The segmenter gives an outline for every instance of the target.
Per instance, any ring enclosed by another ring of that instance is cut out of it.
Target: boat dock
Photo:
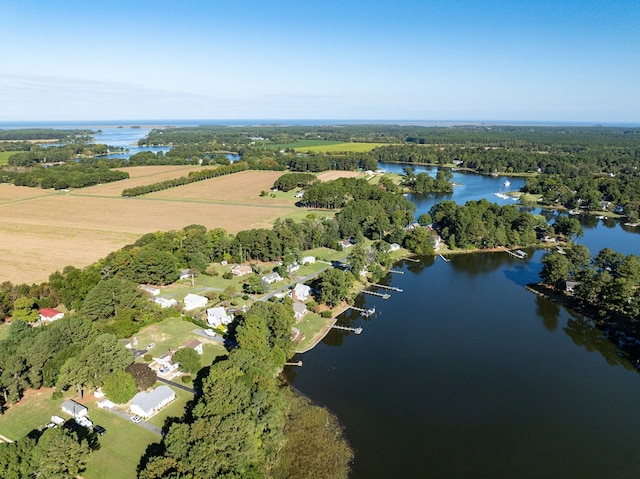
[[[360,312],[361,316],[366,317],[368,317],[374,314],[375,314],[375,307],[369,309],[365,309],[353,306],[349,306],[349,309]]]
[[[404,271],[402,271],[390,269],[389,272],[389,273],[398,274],[404,274]]]
[[[519,259],[523,259],[526,258],[527,254],[527,253],[521,250],[512,251],[505,249],[505,252]]]
[[[397,292],[402,292],[404,291],[400,288],[380,284],[372,283],[368,283],[372,286],[379,288]]]
[[[446,262],[449,262],[450,260],[446,258],[441,254],[439,254],[439,257]]]
[[[420,260],[412,258],[404,258],[405,261],[409,261],[417,263],[420,263]]]
[[[304,364],[303,363],[301,360],[297,362],[287,362],[286,361],[285,366],[296,366],[300,367]]]
[[[384,293],[380,293],[372,291],[366,290],[361,290],[360,292],[365,294],[369,294],[375,296],[380,297],[385,300],[390,298],[391,296],[390,294]]]
[[[354,332],[355,334],[359,334],[362,332],[363,328],[362,327],[354,328],[342,326],[334,325],[330,327],[333,329],[337,329],[341,330]]]

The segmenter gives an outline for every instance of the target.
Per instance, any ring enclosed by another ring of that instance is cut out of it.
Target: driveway
[[[147,422],[142,420],[138,423],[133,423],[130,418],[131,415],[126,413],[123,411],[114,408],[106,409],[132,423],[145,428],[149,430],[162,436],[162,429]]]

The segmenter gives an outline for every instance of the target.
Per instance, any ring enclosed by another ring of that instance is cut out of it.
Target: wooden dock
[[[375,314],[375,307],[367,309],[365,309],[353,306],[349,306],[349,309],[360,312],[361,316],[366,317],[368,317],[374,314]]]
[[[379,288],[397,292],[402,292],[404,291],[400,288],[380,284],[372,283],[368,283],[372,286]]]
[[[362,290],[359,292],[366,294],[372,295],[375,296],[380,297],[385,300],[390,298],[391,296],[390,294],[384,293],[380,293],[372,291],[366,290]]]
[[[389,273],[398,274],[404,274],[404,271],[402,271],[390,269],[389,272]]]
[[[521,250],[512,251],[505,249],[504,251],[513,256],[519,259],[523,259],[526,258],[527,254],[527,253]]]
[[[409,261],[417,263],[420,263],[420,260],[412,258],[404,258],[405,261]]]
[[[439,254],[439,257],[445,261],[445,262],[449,262],[450,260],[446,258],[441,254]]]
[[[285,366],[296,366],[300,367],[304,364],[303,363],[301,360],[297,362],[287,362],[286,361]]]
[[[361,333],[363,329],[362,327],[354,328],[342,326],[334,325],[330,328],[353,332],[356,334],[361,334]]]

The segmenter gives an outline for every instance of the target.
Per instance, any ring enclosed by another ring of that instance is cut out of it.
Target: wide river
[[[404,261],[395,266],[405,274],[391,274],[385,282],[403,290],[387,300],[361,295],[357,305],[376,308],[377,314],[367,319],[348,313],[339,318],[339,324],[364,327],[361,335],[334,330],[313,350],[300,356],[304,367],[288,369],[287,377],[298,390],[333,410],[340,418],[356,454],[351,479],[394,478],[627,478],[640,477],[640,375],[591,322],[525,290],[524,285],[538,279],[543,251],[532,251],[525,261],[502,254],[453,255],[448,262],[430,257],[419,263]],[[624,230],[618,223],[592,220],[585,224],[585,235],[581,240],[594,254],[606,245],[626,254],[640,254],[637,232]],[[461,184],[449,198],[461,202],[483,198],[508,204],[494,196],[506,179],[456,173],[453,180]],[[438,198],[414,199],[419,213],[426,212]],[[524,180],[513,178],[510,187],[516,190]],[[388,170],[398,169],[398,165],[381,165]]]

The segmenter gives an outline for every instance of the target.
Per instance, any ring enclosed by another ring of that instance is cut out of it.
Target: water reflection
[[[536,295],[536,314],[542,318],[543,324],[548,331],[555,332],[559,326],[559,322],[561,307],[558,303],[552,301],[544,297]]]

